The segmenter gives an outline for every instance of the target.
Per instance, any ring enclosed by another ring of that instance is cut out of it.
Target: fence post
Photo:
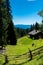
[[[8,56],[7,55],[3,55],[5,56],[5,63],[2,65],[6,65],[9,61],[8,60]]]
[[[30,58],[31,61],[32,59],[32,52],[29,48]]]

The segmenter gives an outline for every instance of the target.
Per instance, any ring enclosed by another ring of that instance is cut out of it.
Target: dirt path
[[[2,54],[7,50],[4,49],[0,49],[0,54]]]

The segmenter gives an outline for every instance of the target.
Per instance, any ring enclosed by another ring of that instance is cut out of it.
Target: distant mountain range
[[[14,28],[26,29],[31,27],[31,25],[23,25],[19,24],[14,26],[16,27]]]

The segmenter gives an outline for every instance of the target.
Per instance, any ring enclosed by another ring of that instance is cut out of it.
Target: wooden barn
[[[42,36],[40,35],[42,34],[40,30],[34,30],[30,32],[27,34],[31,37],[29,38],[37,39]]]

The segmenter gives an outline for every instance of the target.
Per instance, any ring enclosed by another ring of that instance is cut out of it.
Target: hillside
[[[24,54],[25,53],[28,52],[30,48],[32,50],[36,49],[35,49],[40,47],[43,46],[43,39],[34,40],[29,38],[28,36],[24,36],[24,37],[22,37],[22,38],[18,39],[17,44],[16,46],[11,46],[11,45],[9,45],[6,47],[6,51],[5,54],[8,56],[10,61],[9,62],[8,65],[12,65],[12,64],[15,64],[16,65],[15,63],[17,63],[19,65],[19,63],[25,62],[24,64],[21,64],[21,65],[42,65],[43,64],[43,53],[42,53],[34,57],[34,59],[30,61],[28,61],[26,62],[26,58],[25,57],[27,57],[27,56],[21,56],[20,58],[17,59],[17,58],[14,57]],[[33,43],[35,44],[32,46]],[[2,57],[3,58],[3,57]],[[24,58],[24,59],[23,59]],[[1,61],[2,62],[2,61]],[[2,64],[1,65],[2,65]]]

